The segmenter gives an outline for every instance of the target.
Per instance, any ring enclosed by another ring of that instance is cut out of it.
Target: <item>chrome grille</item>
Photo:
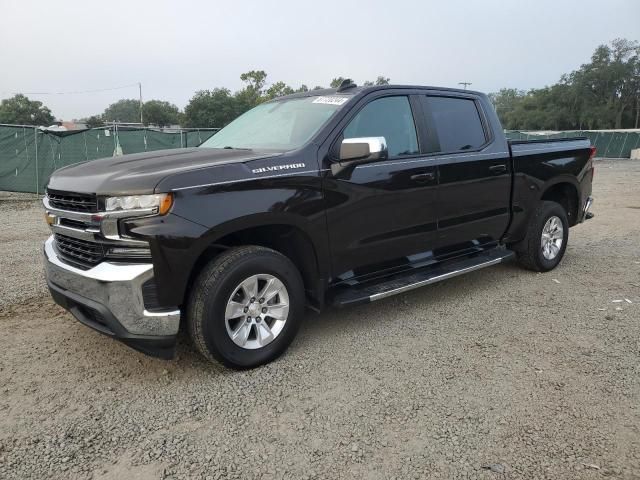
[[[89,213],[94,213],[98,211],[96,195],[76,193],[55,191],[47,191],[47,196],[51,207],[62,210]]]
[[[102,244],[70,237],[59,234],[54,235],[56,248],[61,257],[68,262],[83,269],[88,269],[96,265],[102,261],[105,255],[104,249]]]

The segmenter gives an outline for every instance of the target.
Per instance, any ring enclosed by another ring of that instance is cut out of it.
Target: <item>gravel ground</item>
[[[41,203],[34,194],[23,194],[0,192],[0,243],[3,253],[0,259],[0,311],[11,304],[22,303],[32,298],[41,297],[47,290],[43,279],[42,256],[42,244],[50,233],[44,219],[44,211]]]
[[[146,357],[81,326],[43,294],[39,249],[46,232],[40,208],[32,203],[0,197],[3,255],[0,259],[0,478],[93,478],[98,479],[251,478],[396,478],[563,479],[640,478],[640,162],[599,161],[596,172],[594,220],[573,229],[567,254],[559,269],[547,274],[530,273],[508,263],[365,306],[310,316],[287,354],[274,363],[248,372],[234,372],[204,362],[183,338],[175,360],[167,362]]]

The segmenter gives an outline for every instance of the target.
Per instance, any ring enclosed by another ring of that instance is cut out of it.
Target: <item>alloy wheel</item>
[[[236,286],[227,303],[225,314],[225,321],[227,332],[232,341],[241,348],[250,349],[256,349],[264,347],[274,341],[282,331],[287,321],[289,310],[289,296],[285,285],[275,276],[268,274],[258,274],[247,278]]]

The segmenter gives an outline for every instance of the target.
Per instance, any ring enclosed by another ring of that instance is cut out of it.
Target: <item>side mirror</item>
[[[384,137],[361,137],[359,138],[349,138],[342,141],[339,154],[339,160],[342,165],[349,164],[365,163],[380,160],[386,159],[388,155],[387,145]]]

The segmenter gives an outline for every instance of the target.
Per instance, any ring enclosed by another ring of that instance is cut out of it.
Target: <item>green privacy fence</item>
[[[597,157],[614,158],[630,158],[630,152],[634,149],[640,148],[640,130],[596,131],[591,131],[573,131],[551,132],[541,132],[509,131],[505,132],[508,139],[515,140],[526,140],[543,139],[566,138],[578,136],[588,137],[597,150]]]
[[[118,155],[165,149],[198,146],[215,133],[217,129],[187,129],[167,132],[153,129],[129,128],[114,126],[76,131],[53,132],[29,126],[0,125],[0,191],[8,191],[42,193],[52,172],[61,167],[75,163]],[[578,136],[586,136],[597,149],[597,156],[611,158],[629,158],[632,149],[640,148],[640,129],[626,131],[582,131],[540,132],[506,131],[508,139],[522,140],[564,138]]]
[[[190,129],[169,131],[113,126],[77,131],[50,131],[28,126],[0,125],[0,191],[42,193],[52,172],[61,167],[80,162],[119,155],[166,149],[198,146],[215,133],[218,129]]]

